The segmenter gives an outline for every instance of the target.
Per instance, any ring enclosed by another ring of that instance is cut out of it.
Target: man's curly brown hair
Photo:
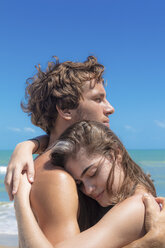
[[[92,56],[87,57],[87,59],[84,63],[67,61],[62,63],[59,63],[58,57],[54,56],[56,60],[55,62],[49,62],[46,71],[42,71],[40,65],[36,66],[38,73],[33,77],[26,80],[27,85],[25,93],[25,98],[28,103],[21,103],[21,106],[24,112],[28,113],[31,117],[31,120],[33,124],[40,127],[49,134],[55,123],[58,113],[56,107],[57,106],[62,109],[75,109],[78,107],[80,99],[83,99],[82,94],[83,90],[82,88],[86,81],[90,80],[95,79],[95,84],[103,81],[102,77],[104,70],[104,66],[98,63],[96,57]]]

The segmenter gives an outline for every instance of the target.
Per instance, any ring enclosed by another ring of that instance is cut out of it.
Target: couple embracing
[[[150,247],[165,247],[164,232],[165,214],[163,198],[156,198],[156,192],[152,181],[130,157],[124,146],[118,138],[109,128],[109,115],[114,113],[114,107],[107,101],[103,78],[104,66],[98,63],[94,56],[89,56],[85,62],[81,63],[68,61],[60,63],[56,57],[56,62],[50,62],[45,73],[39,66],[37,74],[27,83],[26,94],[27,103],[22,105],[23,110],[29,114],[33,124],[43,129],[49,135],[42,137],[38,137],[18,144],[13,154],[8,167],[5,183],[11,200],[14,195],[16,214],[18,225],[20,247],[61,248],[78,247],[97,248],[112,248],[123,247],[127,248]],[[32,153],[40,154],[35,160],[35,179],[32,157]]]

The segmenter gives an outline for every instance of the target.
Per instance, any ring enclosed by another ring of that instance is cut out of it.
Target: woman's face
[[[111,198],[109,193],[107,190],[107,182],[110,172],[112,168],[112,162],[105,157],[102,156],[98,154],[88,157],[84,149],[80,149],[80,150],[77,155],[76,159],[69,158],[65,165],[65,168],[73,177],[83,193],[97,201],[101,206],[105,207],[111,205]],[[118,188],[120,185],[122,173],[121,172],[120,166],[116,165],[116,160],[115,162],[114,177],[114,181],[112,185],[112,189],[113,193],[117,192]],[[111,193],[111,188],[110,191]]]

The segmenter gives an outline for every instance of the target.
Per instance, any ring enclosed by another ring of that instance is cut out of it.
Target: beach
[[[0,235],[0,248],[8,247],[9,248],[11,247],[14,248],[18,247],[18,237],[17,235],[1,234]]]
[[[7,247],[18,247],[18,236],[17,225],[15,215],[14,207],[13,202],[0,202],[0,248],[4,246]]]
[[[18,247],[8,246],[0,246],[0,248],[16,248]]]
[[[6,247],[10,248],[11,247],[13,248],[18,247],[18,236],[17,225],[15,215],[14,206],[13,202],[9,201],[9,198],[6,191],[5,190],[4,179],[6,171],[7,166],[12,152],[11,150],[0,150],[0,248]]]
[[[4,181],[7,165],[9,161],[12,151],[4,151],[0,150],[0,248],[7,247],[18,247],[18,235],[17,224],[15,216],[14,206],[13,202],[10,202],[6,191],[5,190]],[[128,150],[131,156],[143,169],[147,173],[151,174],[151,177],[154,181],[155,186],[157,191],[157,195],[165,196],[165,150]]]

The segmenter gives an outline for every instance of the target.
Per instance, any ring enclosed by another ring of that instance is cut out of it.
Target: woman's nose
[[[85,194],[89,196],[92,195],[93,191],[94,193],[95,187],[95,186],[90,184],[86,184],[88,185],[85,185]]]

